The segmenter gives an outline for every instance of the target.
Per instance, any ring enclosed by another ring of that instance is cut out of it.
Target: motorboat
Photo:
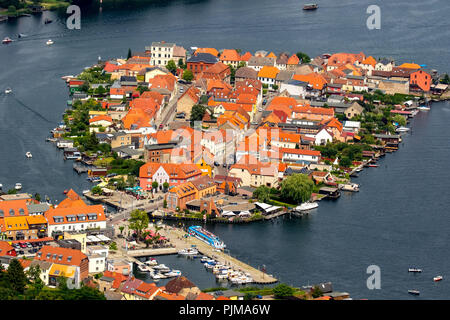
[[[437,276],[433,278],[433,281],[437,282],[443,280],[443,276]]]
[[[410,268],[409,267],[408,272],[421,273],[422,271],[422,269],[418,268]]]
[[[48,18],[46,18],[44,22],[46,24],[48,24],[52,22],[52,20]]]
[[[5,94],[10,94],[12,91],[12,89],[10,88],[6,88],[5,90]]]
[[[228,279],[228,275],[226,274],[222,274],[220,273],[216,275],[216,279],[219,281],[224,280],[222,281],[227,281]]]
[[[409,292],[407,293],[414,295],[419,295],[420,293],[420,291],[418,290],[412,289],[407,291]]]
[[[160,264],[155,266],[154,265],[153,269],[163,272],[169,272],[170,270],[171,269],[164,264]]]
[[[368,164],[368,167],[374,167],[375,168],[379,166],[376,164]]]
[[[172,270],[165,274],[166,277],[174,277],[181,276],[181,271],[179,270]]]
[[[341,189],[341,190],[345,191],[358,192],[359,190],[359,185],[355,183],[352,183],[348,184],[344,184],[340,185]]]
[[[197,249],[191,248],[185,248],[187,249],[183,249],[179,251],[178,252],[179,255],[185,255],[194,256],[198,254],[199,253]]]
[[[210,261],[209,257],[205,256],[203,256],[200,260],[201,263],[204,263],[208,261],[209,259]]]
[[[425,105],[421,105],[423,106],[419,106],[417,109],[421,111],[429,111],[431,108]]]
[[[306,4],[303,6],[303,10],[314,10],[318,9],[318,4]]]
[[[145,261],[145,264],[149,266],[154,266],[158,265],[157,261],[153,258],[152,258],[149,260]]]
[[[151,272],[150,275],[153,279],[162,279],[167,277],[163,275],[161,275],[163,274]]]
[[[17,190],[21,190],[22,188],[22,184],[20,183],[16,183],[15,186],[16,191]]]
[[[13,40],[8,37],[5,37],[2,41],[3,44],[8,44],[12,42]]]
[[[396,132],[406,132],[410,131],[410,128],[409,128],[402,126],[400,128],[399,126],[396,130]]]
[[[46,42],[47,45],[51,45],[55,43],[50,39]]]
[[[306,211],[311,210],[318,207],[318,203],[314,202],[305,202],[295,208],[296,211]]]
[[[25,152],[27,153],[25,154],[27,158],[32,158],[32,156],[31,152],[27,151],[29,152]]]
[[[0,190],[2,190],[3,186],[0,182]]]

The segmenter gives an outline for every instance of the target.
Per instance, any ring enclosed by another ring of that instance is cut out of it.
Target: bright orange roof
[[[195,299],[196,300],[214,300],[214,296],[211,295],[203,292],[200,292]]]
[[[297,113],[315,114],[328,115],[334,116],[334,109],[330,108],[314,107],[301,106],[294,108],[294,110],[293,111]]]
[[[420,69],[421,67],[420,65],[413,63],[404,63],[401,65],[397,67],[399,68],[403,68],[416,69]]]
[[[24,216],[15,216],[11,217],[5,217],[4,220],[4,224],[3,229],[2,231],[6,232],[8,231],[25,230],[29,229],[26,217]]]
[[[269,66],[264,66],[258,73],[258,77],[264,78],[268,78],[275,79],[277,75],[280,71],[277,67]]]
[[[367,65],[372,65],[374,68],[376,64],[377,63],[375,59],[371,56],[368,57],[361,63]]]
[[[288,65],[298,65],[300,61],[300,60],[296,54],[294,54],[290,57],[289,58],[287,62]]]
[[[106,221],[106,216],[105,218],[104,210],[102,205],[87,205],[83,206],[68,207],[62,208],[59,206],[56,208],[51,208],[44,214],[47,220],[49,225],[55,225],[73,223],[84,223],[93,222]],[[67,216],[87,215],[90,214],[97,214],[97,220],[88,220],[87,216],[83,222],[77,219],[72,222],[67,222]],[[55,222],[55,217],[63,217],[63,222]]]
[[[348,53],[337,53],[332,55],[328,60],[328,66],[337,66],[335,67],[348,63],[353,64],[357,61],[362,61],[366,58],[363,52],[362,52],[358,54]]]
[[[29,225],[34,224],[47,224],[47,222],[46,218],[42,215],[34,215],[32,216],[27,216],[26,219]]]
[[[36,253],[35,260],[39,260],[51,262],[63,265],[80,266],[81,262],[85,259],[87,260],[87,256],[79,250],[75,249],[66,248],[60,247],[55,247],[46,245],[42,247],[40,251]]]
[[[271,52],[265,57],[271,58],[275,58],[276,59],[277,58],[275,54],[272,52]]]
[[[252,56],[253,55],[249,52],[246,52],[245,54],[241,56],[241,61],[248,61]]]
[[[173,294],[171,293],[163,292],[159,292],[157,295],[168,300],[185,300],[185,297],[178,295],[174,293]]]
[[[220,56],[220,61],[233,61],[237,62],[241,60],[240,57],[239,53],[234,49],[224,49],[221,55]]]
[[[111,123],[113,123],[113,121],[111,117],[104,115],[99,115],[101,116],[96,116],[90,119],[89,118],[89,123],[91,123],[99,121],[107,121]]]
[[[6,254],[14,249],[8,242],[4,241],[0,241],[0,256],[3,256],[8,255]]]
[[[217,57],[219,54],[218,50],[217,50],[214,48],[199,48],[195,51],[194,55],[196,55],[198,53],[208,53],[213,55]]]
[[[23,199],[24,200],[16,200],[0,201],[0,211],[4,211],[3,212],[4,217],[11,216],[10,211],[12,208],[13,212],[14,217],[15,216],[19,216],[21,212],[20,209],[23,209],[23,215],[28,215],[27,200]]]
[[[293,75],[292,79],[300,81],[307,82],[311,85],[312,85],[314,89],[321,90],[322,90],[327,82],[325,78],[321,75],[317,73],[311,73],[307,75]]]

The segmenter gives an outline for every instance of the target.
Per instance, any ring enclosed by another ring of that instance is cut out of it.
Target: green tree
[[[186,69],[183,73],[182,78],[184,80],[188,82],[191,82],[194,78],[194,76],[191,70]]]
[[[275,84],[273,84],[272,87],[273,90],[278,90],[279,86]]]
[[[91,190],[92,193],[94,194],[101,195],[102,193],[102,188],[98,186],[94,186]]]
[[[136,183],[136,178],[135,176],[130,174],[130,175],[127,176],[127,185],[130,187],[134,187]]]
[[[406,124],[406,120],[403,116],[399,115],[395,115],[393,118],[393,121],[398,123],[401,126],[405,126]]]
[[[184,63],[182,58],[181,57],[178,61],[178,67],[184,69],[186,69],[186,65]]]
[[[8,5],[8,13],[11,14],[17,14],[17,11],[15,6],[14,5],[10,5],[9,7]]]
[[[261,202],[266,202],[270,200],[270,188],[266,186],[262,185],[262,186],[257,187],[253,193],[253,198],[259,199],[257,200]]]
[[[127,60],[131,58],[132,57],[132,53],[131,48],[128,49]]]
[[[166,199],[164,199],[163,204],[163,208],[167,208],[167,203]]]
[[[157,181],[153,181],[152,184],[152,188],[154,192],[156,192],[159,185]]]
[[[301,63],[309,63],[311,61],[310,57],[306,54],[302,52],[297,52],[296,54],[299,59],[300,59]]]
[[[122,234],[124,229],[125,229],[125,226],[121,226],[119,227],[120,233],[121,234]]]
[[[17,194],[17,190],[15,189],[9,189],[7,193],[10,194]]]
[[[169,187],[170,186],[168,182],[167,181],[163,183],[163,188],[166,193]]]
[[[195,121],[202,121],[204,115],[206,111],[206,107],[202,105],[198,104],[197,104],[193,106],[191,110],[191,114],[190,118],[191,126],[193,125]]]
[[[273,288],[273,293],[276,298],[285,298],[293,295],[294,293],[294,289],[291,287],[283,283],[280,284]]]
[[[309,178],[309,177],[303,174],[293,174],[282,181],[280,191],[282,198],[293,203],[300,203],[308,201],[310,198],[314,187],[314,183]]]
[[[166,65],[166,67],[171,73],[175,74],[175,73],[177,69],[177,67],[175,61],[171,60],[170,59]]]
[[[352,164],[352,162],[349,157],[345,156],[343,157],[339,160],[339,164],[341,167],[345,167],[347,168],[351,166]]]
[[[39,193],[35,193],[34,197],[36,201],[40,202],[41,201],[41,197]]]
[[[445,76],[439,81],[443,84],[450,84],[450,78],[448,74],[443,75]]]
[[[116,242],[112,242],[109,247],[109,250],[116,250],[114,251],[118,250],[118,248]]]
[[[101,84],[95,91],[96,94],[102,96],[106,94],[106,90]]]
[[[314,286],[311,291],[311,294],[313,298],[317,298],[322,296],[323,294],[323,293],[319,287],[318,286]]]
[[[31,287],[30,290],[32,294],[33,297],[39,294],[39,293],[44,287],[44,283],[40,277],[41,271],[40,266],[38,265],[32,265],[26,273],[27,278],[28,278],[31,283]]]
[[[138,240],[141,236],[143,230],[148,227],[149,222],[149,218],[146,212],[138,209],[131,211],[131,216],[128,220],[129,224],[129,228],[135,231],[138,236]]]
[[[9,265],[7,272],[7,280],[9,283],[9,285],[13,291],[17,294],[23,294],[25,290],[27,283],[27,278],[24,272],[24,270],[21,264],[18,259],[12,259]]]

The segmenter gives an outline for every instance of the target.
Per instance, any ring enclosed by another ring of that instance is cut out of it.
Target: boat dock
[[[170,240],[171,244],[175,246],[177,252],[182,249],[195,245],[196,248],[202,255],[207,256],[223,264],[230,266],[234,269],[249,273],[256,284],[269,284],[276,283],[278,280],[271,275],[265,273],[221,251],[216,249],[195,237],[187,236],[187,233],[180,229],[172,227],[167,227],[169,228],[160,230],[159,233]]]
[[[176,248],[160,248],[156,249],[148,248],[144,248],[146,249],[129,250],[127,251],[127,255],[134,258],[138,257],[155,256],[166,255],[177,254],[177,251],[178,252]]]

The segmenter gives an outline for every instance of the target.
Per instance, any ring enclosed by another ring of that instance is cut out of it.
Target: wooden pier
[[[276,283],[278,280],[271,275],[269,275],[217,249],[194,237],[189,236],[185,237],[187,233],[180,229],[172,227],[168,227],[159,231],[161,235],[169,239],[172,245],[175,245],[177,251],[195,245],[196,248],[202,255],[207,256],[223,264],[231,267],[237,271],[242,271],[250,274],[256,284],[269,284]]]

